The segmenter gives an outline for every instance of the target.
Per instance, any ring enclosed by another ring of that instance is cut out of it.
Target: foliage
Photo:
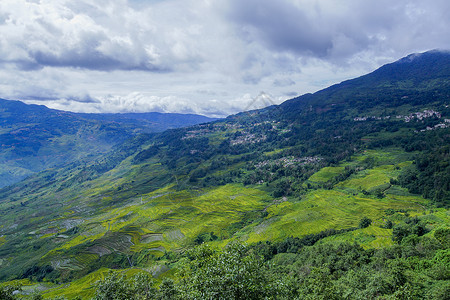
[[[401,243],[403,239],[413,234],[419,236],[421,236],[428,232],[425,225],[416,217],[412,218],[409,218],[405,219],[402,223],[398,224],[393,227],[393,235],[392,239],[397,243]]]
[[[365,228],[369,226],[372,222],[372,220],[366,217],[364,217],[360,220],[359,224],[359,228]]]
[[[0,299],[5,300],[12,300],[17,299],[16,293],[14,292],[22,290],[21,289],[21,286],[17,284],[8,285],[2,284],[0,284]]]
[[[112,300],[147,299],[153,299],[156,290],[153,286],[153,278],[147,273],[139,273],[130,278],[126,278],[124,274],[117,272],[110,272],[104,279],[96,283],[96,292],[93,300],[103,300],[108,299]]]
[[[268,275],[268,268],[258,257],[251,253],[248,253],[248,248],[239,244],[233,244],[226,247],[222,250],[214,250],[205,245],[195,248],[187,253],[189,260],[181,273],[180,294],[183,299],[265,299],[275,297],[280,291],[277,282]]]
[[[300,248],[294,253],[283,252],[263,257],[254,254],[262,252],[261,243],[248,247],[238,243],[234,243],[222,249],[215,249],[205,243],[186,252],[180,261],[182,268],[174,279],[164,279],[158,290],[153,291],[154,299],[364,299],[409,297],[415,299],[445,299],[450,277],[450,252],[435,239],[423,236],[410,235],[399,245],[377,250],[371,249],[365,250],[358,245],[339,242],[319,244]],[[123,278],[116,277],[105,280],[115,279],[119,285],[123,285]],[[118,294],[124,294],[116,288],[110,288]]]
[[[240,276],[248,279],[251,292],[258,285],[268,298],[275,297],[263,286],[272,286],[278,298],[334,298],[344,294],[346,298],[441,297],[447,289],[446,252],[448,233],[449,149],[448,145],[450,109],[448,105],[450,87],[448,55],[428,55],[387,66],[371,74],[268,108],[231,116],[224,120],[153,134],[143,134],[118,144],[107,155],[87,157],[59,168],[44,171],[19,183],[0,189],[0,279],[4,281],[23,277],[36,281],[73,284],[50,295],[74,295],[79,289],[84,297],[89,296],[89,283],[98,279],[101,268],[152,269],[166,279],[154,293],[155,298],[189,294],[196,298],[203,291],[200,282],[209,274],[214,285],[207,285],[207,292],[226,295],[240,288],[222,278]],[[257,243],[234,255],[224,248],[203,253],[210,261],[184,255],[194,245],[207,243],[220,248],[233,241]],[[82,127],[80,140],[90,134],[116,140],[123,127]],[[42,153],[51,159],[55,156],[31,139],[29,145],[9,154],[19,155]],[[261,272],[252,277],[249,272],[228,267],[231,275],[222,272],[216,264],[239,262],[251,271],[258,266]],[[42,131],[40,137],[59,136],[57,125],[48,132]],[[71,137],[63,134],[58,140],[70,149]],[[116,277],[118,283],[132,287],[132,279]],[[276,286],[274,278],[282,280],[284,295]],[[4,142],[11,147],[18,140],[10,136]],[[30,135],[21,135],[31,138],[38,128],[30,126]],[[196,285],[189,285],[188,277],[198,278]],[[107,289],[123,289],[109,282]],[[181,267],[186,277],[175,275]],[[88,124],[101,124],[91,119]],[[78,130],[75,123],[69,130]]]

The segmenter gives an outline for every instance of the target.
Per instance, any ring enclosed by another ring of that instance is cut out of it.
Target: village
[[[404,122],[408,123],[415,120],[417,121],[421,121],[428,118],[433,118],[441,119],[442,117],[441,113],[437,111],[431,109],[427,109],[422,112],[418,112],[412,113],[408,115],[396,115],[395,118],[399,120],[403,120]],[[450,127],[450,119],[444,119],[444,122],[437,124],[433,126],[428,126],[424,129],[418,130],[413,131],[417,133],[422,132]],[[391,118],[393,116],[386,116],[382,117],[376,116],[366,116],[362,117],[356,117],[352,120],[359,122],[371,120],[386,120]]]

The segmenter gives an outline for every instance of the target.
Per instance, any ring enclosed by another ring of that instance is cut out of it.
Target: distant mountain
[[[393,63],[387,64],[369,74],[337,84],[313,94],[307,94],[284,102],[280,107],[287,113],[292,112],[293,116],[306,105],[311,105],[320,110],[358,109],[361,113],[366,112],[371,108],[384,109],[399,107],[403,105],[424,105],[433,102],[436,98],[442,101],[450,101],[450,97],[447,93],[439,94],[450,87],[450,51],[441,51],[436,50],[423,53],[412,54]]]
[[[358,249],[387,249],[378,253],[374,264],[385,270],[372,278],[373,267],[365,269],[368,260],[364,259],[357,277],[362,281],[354,289],[369,289],[370,284],[386,276],[388,290],[372,289],[373,297],[389,297],[416,284],[410,275],[420,271],[420,280],[428,282],[421,293],[441,284],[442,278],[435,275],[446,250],[445,233],[450,224],[448,209],[450,205],[450,53],[434,51],[407,57],[364,76],[335,85],[321,91],[290,100],[280,105],[234,115],[222,120],[149,134],[140,134],[115,145],[111,151],[94,159],[73,162],[63,167],[46,170],[0,190],[0,280],[27,278],[36,281],[66,282],[81,278],[68,286],[48,292],[47,296],[74,295],[79,292],[92,297],[92,282],[103,277],[105,268],[152,270],[153,274],[177,279],[179,266],[206,252],[184,252],[205,241],[218,248],[236,241],[253,245],[255,253],[268,260],[278,253],[270,263],[276,279],[282,270],[299,275],[300,284],[321,282],[325,286],[347,287],[356,274],[347,271],[354,266],[352,257],[338,267],[334,262],[346,249],[340,243],[358,244]],[[319,262],[315,253],[299,251],[316,243],[327,256]],[[294,262],[300,253],[311,253],[304,268]],[[402,278],[401,288],[393,278]],[[391,266],[399,266],[393,275]],[[363,255],[375,255],[370,250]]]
[[[200,115],[191,114],[167,113],[151,112],[146,113],[113,113],[91,114],[79,113],[75,115],[91,120],[96,120],[106,122],[112,122],[129,125],[133,125],[139,128],[142,128],[142,132],[148,133],[153,132],[161,132],[165,130],[183,127],[187,127],[187,126],[210,122],[219,119],[217,118],[212,118]]]
[[[114,146],[137,134],[163,131],[167,129],[181,127],[216,120],[202,116],[194,115],[152,113],[126,114],[80,114],[50,109],[44,106],[25,104],[19,101],[4,100],[0,98],[0,187],[14,183],[31,174],[81,158],[107,152]]]

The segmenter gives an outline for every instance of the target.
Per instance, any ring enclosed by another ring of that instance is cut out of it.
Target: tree
[[[5,300],[12,300],[17,299],[15,296],[15,291],[19,291],[21,290],[21,286],[17,284],[12,284],[14,285],[0,285],[0,299]]]
[[[159,288],[158,294],[156,298],[156,299],[163,300],[171,300],[178,299],[178,291],[175,284],[173,280],[169,278],[165,278],[162,282]]]
[[[152,287],[153,283],[152,277],[147,273],[142,272],[128,279],[123,273],[110,271],[104,279],[96,282],[96,291],[94,300],[111,300],[146,299],[153,299],[156,289]]]
[[[272,281],[268,275],[266,267],[260,258],[249,252],[247,247],[239,244],[233,244],[226,247],[222,250],[215,250],[204,244],[188,252],[188,256],[190,260],[185,266],[181,273],[182,279],[179,285],[181,292],[181,298],[186,299],[267,299],[279,292],[276,284]]]
[[[442,227],[440,228],[439,228],[434,232],[434,236],[443,246],[447,248],[450,247],[450,228],[446,228]]]
[[[392,240],[400,244],[403,239],[404,238],[410,234],[409,228],[407,224],[401,223],[402,224],[398,224],[393,227]]]
[[[363,217],[360,221],[359,224],[359,228],[367,228],[372,222],[372,220],[367,217]]]
[[[309,271],[311,272],[304,282],[300,286],[299,291],[301,300],[302,298],[309,299],[322,299],[324,300],[339,299],[337,294],[336,289],[332,281],[332,277],[329,272],[328,268],[313,268]]]
[[[393,225],[394,225],[392,221],[391,220],[387,220],[385,223],[384,228],[388,229],[392,229]]]

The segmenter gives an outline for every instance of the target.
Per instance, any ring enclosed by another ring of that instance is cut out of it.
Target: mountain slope
[[[368,248],[392,246],[392,229],[384,228],[386,220],[397,224],[407,216],[429,215],[429,231],[450,224],[446,207],[431,216],[429,208],[449,205],[449,131],[449,53],[433,52],[424,54],[418,65],[417,60],[401,61],[354,80],[288,101],[282,105],[236,115],[220,121],[149,135],[141,135],[115,147],[113,151],[99,159],[43,172],[24,181],[0,190],[0,216],[2,220],[0,247],[0,278],[4,280],[16,277],[45,278],[59,282],[83,276],[102,267],[115,268],[139,267],[162,271],[171,268],[170,257],[206,240],[221,246],[235,240],[251,243],[263,241],[281,241],[291,236],[302,237],[331,229],[338,231],[340,238],[357,242]],[[363,216],[373,220],[373,225],[365,229],[356,229]],[[404,84],[409,80],[414,81],[413,85]]]
[[[281,105],[286,113],[292,110],[296,112],[306,104],[315,106],[322,110],[356,109],[360,112],[368,113],[371,108],[378,110],[392,108],[398,108],[404,105],[423,105],[431,103],[435,100],[446,102],[450,101],[448,93],[441,94],[441,91],[446,91],[450,85],[450,53],[446,51],[431,51],[419,54],[412,54],[396,62],[383,66],[369,74],[337,84],[318,92],[313,95],[309,94],[287,101]]]
[[[34,173],[91,155],[106,153],[114,146],[139,133],[146,132],[158,132],[168,129],[196,124],[214,120],[203,116],[191,115],[151,113],[133,114],[79,114],[49,109],[43,106],[33,105],[27,105],[18,101],[0,100],[0,187],[14,183]]]
[[[210,122],[218,119],[216,118],[212,118],[200,115],[190,114],[166,113],[151,112],[147,113],[117,113],[113,114],[109,113],[97,114],[77,114],[77,115],[86,119],[98,120],[105,122],[114,122],[122,124],[132,124],[136,126],[142,127],[146,130],[141,130],[146,133],[155,132],[160,132],[171,129],[189,126],[197,124]]]

